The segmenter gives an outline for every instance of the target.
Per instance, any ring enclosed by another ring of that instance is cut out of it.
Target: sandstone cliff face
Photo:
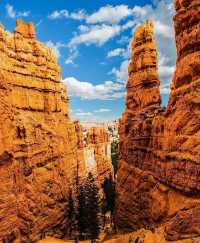
[[[15,31],[11,34],[5,31],[1,24],[0,29],[0,93],[1,97],[0,106],[0,182],[1,189],[0,196],[0,241],[9,242],[35,242],[46,234],[62,237],[66,232],[67,220],[66,216],[67,200],[68,191],[79,186],[88,173],[88,163],[93,161],[96,167],[95,173],[101,176],[102,181],[107,175],[107,170],[103,171],[101,167],[109,161],[110,170],[112,170],[111,160],[106,152],[102,149],[107,146],[108,141],[106,135],[102,131],[96,134],[95,141],[91,141],[90,145],[85,145],[82,126],[77,122],[71,121],[69,117],[69,101],[64,84],[61,82],[60,69],[51,50],[36,40],[33,24],[27,24],[18,19]]]
[[[12,242],[17,239],[21,242],[34,242],[45,234],[45,232],[60,236],[64,232],[66,223],[66,215],[65,213],[67,192],[71,183],[72,169],[77,162],[77,147],[78,139],[76,135],[75,123],[68,118],[68,100],[64,86],[61,82],[59,67],[52,52],[36,40],[33,24],[26,24],[18,20],[14,34],[6,33],[2,25],[0,28],[0,93],[1,97],[0,108],[1,115],[0,120],[0,183],[1,187],[0,198],[0,239],[4,239],[7,242]]]
[[[88,146],[94,150],[94,158],[96,163],[97,177],[97,181],[100,187],[104,181],[106,177],[108,177],[113,174],[113,168],[111,160],[111,141],[110,141],[108,132],[103,128],[93,127],[89,129],[87,136],[87,142]]]
[[[152,25],[149,21],[136,30],[133,42],[133,55],[129,70],[129,78],[127,86],[127,97],[126,108],[120,123],[120,164],[117,179],[117,210],[116,215],[118,227],[127,230],[145,228],[165,227],[165,239],[174,240],[200,235],[200,198],[199,175],[200,143],[199,139],[200,133],[199,121],[200,117],[199,107],[200,57],[199,47],[200,39],[200,0],[180,0],[175,2],[176,14],[174,18],[177,50],[177,67],[171,85],[171,91],[168,105],[165,110],[160,108],[159,80],[157,72],[157,63],[156,48],[152,31]]]

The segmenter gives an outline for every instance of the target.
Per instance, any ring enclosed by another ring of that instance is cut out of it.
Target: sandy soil
[[[53,238],[47,238],[38,242],[39,243],[74,243],[74,241],[68,240],[61,240]],[[89,243],[92,241],[78,241],[81,243]]]

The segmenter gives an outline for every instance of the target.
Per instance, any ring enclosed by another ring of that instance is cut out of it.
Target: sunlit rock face
[[[98,183],[100,188],[103,182],[104,182],[105,178],[109,177],[110,175],[113,176],[113,168],[111,158],[111,143],[108,132],[103,128],[99,127],[93,127],[89,129],[87,136],[87,143],[90,148],[94,150],[94,157],[96,165],[97,177],[97,185]],[[89,165],[93,166],[91,163]],[[93,169],[92,166],[91,169]]]
[[[108,131],[103,127],[91,127],[87,129],[83,128],[79,121],[75,121],[75,127],[77,139],[77,145],[78,163],[74,165],[73,170],[78,177],[72,177],[78,180],[78,184],[82,184],[89,173],[92,173],[95,179],[97,185],[100,189],[105,179],[114,173],[111,158],[111,143]]]
[[[78,123],[69,119],[69,101],[64,84],[61,82],[60,69],[51,50],[36,40],[34,26],[18,20],[14,33],[9,33],[5,31],[3,26],[0,26],[0,115],[0,184],[1,188],[0,195],[0,241],[11,242],[17,240],[22,243],[35,242],[48,234],[61,238],[66,232],[67,221],[66,212],[68,191],[79,185],[86,177],[90,169],[91,163],[96,169],[96,173],[104,171],[99,170],[99,166],[107,162],[105,150],[98,153],[98,148],[103,148],[107,143],[101,133],[96,134],[97,143],[91,142],[91,149],[85,147],[82,126]],[[106,172],[102,177],[107,176]]]
[[[119,229],[128,230],[135,230],[143,227],[148,228],[165,227],[165,239],[174,240],[200,235],[200,193],[199,174],[200,168],[199,164],[200,158],[200,101],[199,97],[200,91],[200,34],[200,0],[180,0],[175,2],[176,14],[174,18],[177,52],[177,59],[176,70],[173,77],[168,105],[166,109],[160,109],[159,79],[157,72],[157,57],[152,24],[148,21],[136,30],[132,46],[133,50],[132,60],[129,69],[129,79],[127,85],[127,93],[126,108],[120,123],[120,164],[117,179],[117,199],[116,220]]]
[[[79,186],[90,171],[103,180],[107,175],[107,161],[112,174],[112,167],[109,147],[108,134],[103,130],[94,129],[93,137],[85,144],[82,127],[79,122],[71,121],[69,117],[69,101],[64,84],[61,82],[60,69],[51,50],[36,40],[35,30],[32,24],[28,24],[18,20],[14,33],[8,33],[0,25],[0,95],[1,99],[0,106],[0,215],[0,239],[10,243],[16,240],[22,243],[35,242],[48,234],[61,238],[66,232],[67,221],[66,212],[68,191]]]
[[[72,169],[77,162],[77,145],[78,139],[76,134],[75,125],[69,118],[68,103],[68,98],[63,84],[60,77],[60,69],[51,50],[47,48],[41,43],[36,40],[34,28],[32,24],[26,24],[21,21],[17,21],[15,32],[12,34],[5,32],[3,26],[0,27],[0,94],[1,98],[0,105],[0,183],[1,187],[0,196],[0,239],[4,239],[11,243],[15,238],[22,242],[34,242],[38,239],[43,237],[46,232],[59,236],[65,232],[66,218],[66,195],[72,180]]]

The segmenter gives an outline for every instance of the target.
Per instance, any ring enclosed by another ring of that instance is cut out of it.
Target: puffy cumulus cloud
[[[91,28],[85,28],[84,30],[82,25],[81,29],[81,33],[77,34],[73,37],[69,43],[69,48],[82,44],[90,45],[91,44],[96,44],[100,46],[107,42],[107,41],[111,39],[115,36],[119,34],[120,30],[120,26],[117,25],[113,26],[102,24],[104,25],[99,25],[91,26]]]
[[[5,6],[5,7],[7,14],[9,17],[14,19],[15,18],[24,17],[28,17],[30,15],[30,11],[21,11],[17,12],[12,5],[8,4]]]
[[[165,38],[173,39],[172,38],[172,36],[173,32],[170,25],[169,27],[167,24],[160,22],[160,20],[155,20],[154,23],[154,28],[155,34],[160,35]]]
[[[70,96],[75,96],[80,98],[84,100],[109,100],[116,99],[120,98],[124,96],[124,88],[122,84],[111,82],[113,81],[107,81],[101,84],[99,84],[95,85],[89,82],[84,82],[80,81],[73,77],[68,77],[63,80],[63,82],[67,85],[69,92]]]
[[[116,77],[117,81],[121,83],[125,83],[127,81],[128,77],[128,70],[129,60],[126,60],[122,61],[122,62],[119,68],[120,69],[114,68],[112,69],[111,74],[112,74]]]
[[[159,62],[158,69],[160,76],[165,80],[167,79],[165,78],[171,77],[175,69],[175,66],[171,64],[171,61],[169,57],[159,55],[160,59],[159,57]]]
[[[57,59],[59,59],[61,55],[60,50],[62,48],[68,47],[64,44],[59,42],[57,42],[55,43],[50,40],[51,41],[47,41],[46,44],[46,46],[52,49],[53,52]]]
[[[67,10],[65,9],[61,9],[63,10],[56,10],[51,13],[48,17],[49,19],[54,20],[60,18],[65,18],[77,20],[82,20],[86,18],[86,14],[85,14],[84,10],[81,10],[77,12],[73,12],[71,13]]]
[[[107,5],[102,7],[89,15],[85,10],[70,13],[70,12],[66,10],[54,11],[49,17],[53,19],[64,17],[84,21],[84,24],[79,25],[78,29],[72,37],[68,44],[68,47],[71,53],[64,63],[69,64],[73,64],[75,59],[78,55],[78,46],[82,44],[87,45],[94,45],[101,46],[113,38],[119,37],[116,43],[123,45],[129,43],[130,44],[131,37],[123,36],[122,33],[129,28],[132,28],[134,32],[136,26],[142,23],[147,19],[151,19],[154,23],[154,30],[158,47],[159,59],[159,72],[162,83],[167,84],[171,78],[174,69],[176,57],[173,26],[173,21],[172,21],[174,13],[173,4],[171,0],[153,0],[151,4],[147,4],[143,6],[138,5],[131,8],[126,5]],[[118,56],[122,57],[122,60],[118,67],[113,67],[110,73],[114,76],[119,83],[125,83],[127,79],[127,71],[129,60],[130,50],[116,46],[115,49],[109,51],[106,58],[110,58]],[[91,84],[93,88],[88,90],[95,90],[96,86]],[[81,82],[85,86],[91,83]],[[72,88],[74,84],[77,82],[71,82]],[[92,92],[91,97],[96,97]],[[83,99],[84,95],[82,92],[81,96]],[[104,61],[100,62],[104,64]],[[83,91],[76,91],[81,92]]]
[[[84,10],[79,10],[78,12],[74,12],[70,14],[70,17],[75,20],[81,20],[85,19],[87,15],[86,14]]]
[[[78,29],[79,29],[79,32],[75,34],[75,36],[71,39],[69,43],[69,47],[75,47],[81,44],[90,45],[92,44],[100,46],[117,36],[122,32],[129,28],[131,28],[136,25],[136,21],[128,21],[128,22],[122,25],[107,25],[109,24],[93,25],[88,26],[86,25],[80,25]]]
[[[126,5],[118,5],[114,6],[110,5],[107,5],[102,7],[98,10],[90,15],[86,13],[86,11],[82,9],[77,12],[73,12],[71,13],[67,10],[66,9],[58,10],[53,11],[48,17],[53,20],[60,18],[64,18],[78,20],[84,20],[89,24],[96,24],[101,23],[114,24],[118,23],[123,19],[131,15],[132,14],[132,10]]]
[[[85,44],[87,45],[94,44],[100,46],[104,44],[111,39],[118,35],[123,31],[129,28],[132,28],[136,23],[135,21],[129,20],[125,23],[121,25],[118,23],[122,20],[126,18],[132,14],[132,10],[126,5],[118,5],[114,6],[108,5],[102,7],[91,15],[87,14],[85,10],[81,10],[78,12],[74,12],[70,13],[69,11],[64,9],[59,11],[57,10],[48,16],[51,19],[56,19],[64,17],[69,19],[84,20],[86,25],[79,25],[78,30],[72,38],[69,43],[69,48],[77,46],[81,44]]]
[[[107,58],[110,58],[120,56],[124,56],[126,51],[126,49],[122,48],[116,48],[116,49],[109,51],[107,55]]]
[[[128,16],[130,16],[132,12],[130,8],[129,9],[127,5],[118,5],[116,6],[109,5],[101,7],[97,12],[95,12],[86,18],[86,22],[91,24],[102,23],[106,23],[115,24],[120,22],[120,21]]]
[[[55,11],[51,13],[48,17],[48,18],[54,20],[52,19],[63,18],[61,17],[68,18],[69,17],[69,13],[68,10],[59,10],[61,11],[56,10]]]

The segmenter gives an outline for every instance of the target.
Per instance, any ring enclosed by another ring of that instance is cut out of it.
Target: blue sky
[[[129,46],[135,27],[147,19],[152,19],[155,24],[155,32],[158,46],[159,56],[159,71],[162,84],[161,91],[164,105],[166,104],[169,90],[169,83],[171,79],[175,63],[175,50],[172,17],[174,13],[172,0],[119,0],[112,1],[100,0],[96,1],[88,0],[58,0],[54,1],[46,0],[9,0],[11,1],[1,0],[0,5],[1,12],[0,17],[0,21],[8,31],[13,31],[16,19],[20,18],[26,21],[31,21],[36,25],[37,39],[43,42],[53,49],[57,57],[62,70],[62,78],[67,86],[71,104],[71,116],[75,119],[79,119],[83,121],[105,121],[119,118],[124,108],[125,85],[127,78],[127,66],[129,62],[130,51]]]

